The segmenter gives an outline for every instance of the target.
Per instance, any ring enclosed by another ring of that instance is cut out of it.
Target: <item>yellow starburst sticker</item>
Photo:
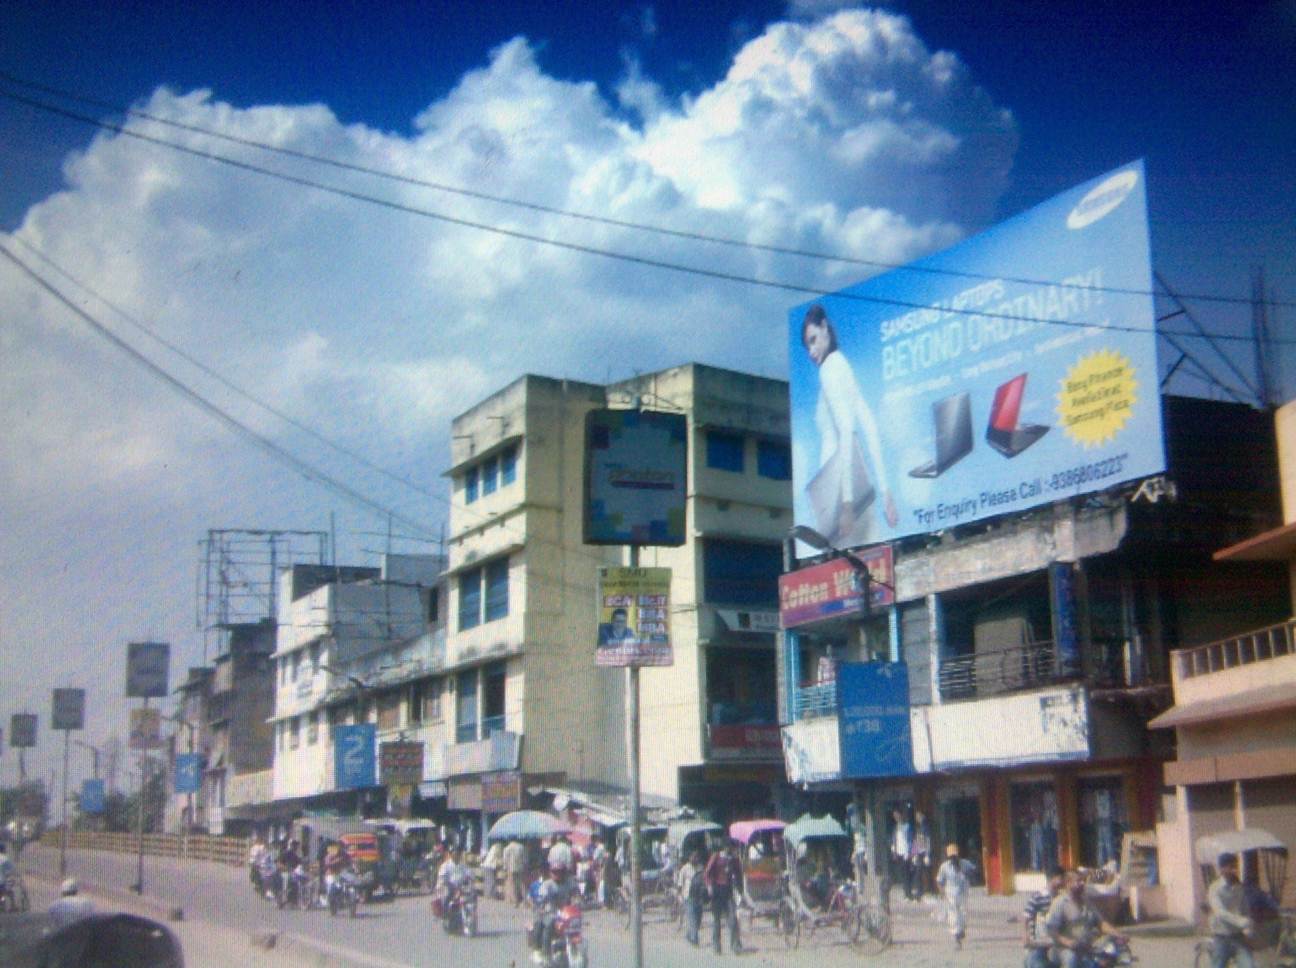
[[[1087,448],[1111,441],[1130,419],[1137,396],[1138,383],[1130,360],[1121,353],[1104,349],[1080,358],[1065,375],[1058,396],[1058,413],[1061,424],[1071,438]]]

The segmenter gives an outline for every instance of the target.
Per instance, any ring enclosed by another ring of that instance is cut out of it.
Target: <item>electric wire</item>
[[[1025,285],[1053,285],[1126,295],[1156,295],[1153,291],[1142,289],[1084,285],[1005,275],[995,276],[958,270],[871,259],[836,253],[774,245],[583,212],[413,176],[256,140],[169,118],[133,107],[31,81],[0,69],[0,80],[31,90],[230,143],[350,172],[364,174],[394,182],[580,221],[747,250],[895,271],[984,280],[998,279]],[[1252,298],[1205,293],[1183,293],[1184,298],[1228,304],[1248,305]],[[1271,300],[1274,306],[1296,306],[1296,302]],[[50,109],[31,100],[22,102],[45,111]],[[0,95],[17,99],[0,89]]]
[[[913,310],[932,310],[931,304],[843,291],[828,294],[820,287],[708,268],[558,239],[456,216],[333,185],[159,138],[112,122],[96,119],[12,93],[0,91],[1,96],[127,137],[219,164],[376,206],[449,224],[582,254],[743,285],[750,285],[819,298],[827,298]],[[1026,314],[1001,313],[945,305],[942,310],[953,315],[1118,332],[1148,333],[1147,327],[1040,317]],[[1240,334],[1217,334],[1214,339],[1254,343],[1254,337]],[[1197,333],[1177,330],[1173,335],[1195,339],[1203,338]],[[1272,344],[1296,343],[1296,339],[1288,340],[1273,339]]]

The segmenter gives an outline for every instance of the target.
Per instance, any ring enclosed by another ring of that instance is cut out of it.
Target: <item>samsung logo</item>
[[[1067,228],[1074,230],[1082,229],[1104,217],[1120,205],[1138,183],[1138,173],[1134,170],[1127,170],[1112,176],[1094,188],[1072,209],[1067,218]]]

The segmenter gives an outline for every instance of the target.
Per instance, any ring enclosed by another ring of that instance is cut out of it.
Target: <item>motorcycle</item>
[[[577,904],[573,903],[564,906],[556,912],[547,948],[542,953],[544,968],[588,968],[588,957],[586,943],[583,936],[583,921],[582,908]]]
[[[327,888],[327,905],[331,915],[336,916],[343,908],[347,909],[352,918],[356,917],[359,904],[364,885],[363,878],[351,871],[342,871],[329,882]]]
[[[281,871],[278,890],[276,894],[276,904],[281,909],[291,906],[306,910],[310,909],[314,902],[314,893],[312,889],[314,881],[303,865],[299,865],[291,871]]]
[[[472,937],[476,935],[478,926],[476,893],[470,888],[458,888],[451,892],[448,898],[440,903],[440,913],[443,929],[446,934],[460,934],[465,937]]]
[[[1102,936],[1080,955],[1077,968],[1117,968],[1130,965],[1136,960],[1131,951],[1127,939],[1108,936]]]

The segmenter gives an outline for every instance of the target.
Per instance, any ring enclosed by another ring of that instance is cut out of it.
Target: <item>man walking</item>
[[[1254,968],[1254,960],[1246,941],[1246,933],[1251,930],[1253,923],[1245,910],[1244,889],[1240,881],[1237,855],[1232,853],[1220,854],[1217,862],[1218,876],[1210,885],[1207,898],[1210,911],[1211,955],[1211,968],[1224,968],[1231,960],[1236,968]]]
[[[506,877],[508,882],[510,895],[515,906],[521,906],[526,896],[526,892],[524,883],[526,862],[526,849],[519,840],[511,840],[503,852],[502,858]]]
[[[741,873],[734,842],[731,841],[723,850],[719,850],[711,856],[705,868],[704,880],[710,895],[713,919],[713,946],[715,953],[721,954],[722,917],[728,923],[731,953],[738,954],[742,952],[735,896],[735,892]]]

